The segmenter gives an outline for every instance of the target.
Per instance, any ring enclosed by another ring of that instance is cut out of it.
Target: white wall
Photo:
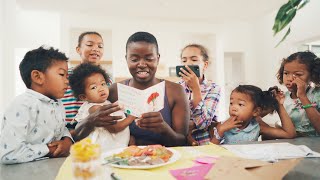
[[[0,58],[1,58],[0,65],[1,63],[1,80],[0,84],[1,88],[0,100],[0,115],[7,103],[9,101],[14,97],[14,93],[12,90],[12,84],[14,84],[15,80],[14,74],[12,73],[13,69],[13,64],[12,60],[14,59],[14,50],[13,50],[15,38],[14,34],[15,24],[15,1],[5,0],[0,2],[2,3],[0,7],[1,11],[1,24],[4,26],[1,26],[1,50],[2,50]]]
[[[252,52],[250,52],[252,45],[252,30],[251,25],[247,23],[225,24],[216,24],[193,22],[172,22],[157,20],[129,19],[98,16],[89,16],[82,14],[59,14],[51,12],[25,11],[18,9],[16,13],[16,30],[15,34],[16,39],[13,45],[13,52],[15,48],[30,49],[36,48],[43,44],[45,44],[59,48],[68,55],[75,59],[74,48],[77,44],[70,43],[71,35],[74,35],[74,30],[81,29],[101,31],[112,31],[112,45],[113,77],[130,77],[126,64],[125,57],[125,46],[127,38],[133,33],[137,31],[147,31],[153,33],[158,40],[161,56],[160,63],[166,68],[179,64],[179,59],[180,51],[186,44],[193,43],[199,43],[207,46],[211,54],[213,62],[208,70],[208,78],[215,80],[219,85],[224,86],[224,75],[223,71],[224,55],[224,51],[233,52],[244,52],[245,60],[245,64],[253,66],[252,59]],[[14,84],[8,80],[6,81],[9,85],[10,92],[14,92]],[[254,71],[246,71],[245,77],[249,82],[253,76],[247,75]],[[225,106],[222,105],[221,114],[225,114]],[[169,75],[166,70],[165,74],[160,74],[159,76]],[[12,99],[14,95],[10,95],[7,99]],[[107,42],[110,38],[104,38]],[[108,56],[108,49],[105,56]],[[222,99],[222,104],[224,104],[224,99]]]
[[[317,22],[317,18],[320,17],[320,1],[313,0],[302,9],[298,11],[296,16],[292,23],[291,32],[285,41],[276,48],[275,47],[276,45],[283,36],[283,34],[277,35],[274,39],[273,35],[272,28],[276,11],[264,17],[253,23],[253,33],[254,45],[252,50],[254,53],[254,60],[258,66],[252,68],[257,68],[256,75],[257,78],[253,82],[265,90],[269,87],[276,85],[278,85],[276,77],[277,70],[279,69],[280,65],[282,59],[297,51],[297,47],[300,43],[314,39],[320,37],[320,23]],[[275,120],[279,120],[277,116],[269,117],[266,118],[270,123]],[[283,91],[287,89],[282,86]]]
[[[60,17],[58,13],[23,11],[16,6],[15,1],[6,0],[1,2],[5,4],[0,8],[4,10],[4,15],[2,19],[3,26],[1,26],[1,34],[2,40],[0,45],[2,50],[1,61],[1,75],[0,112],[2,112],[6,106],[16,95],[16,83],[22,85],[17,87],[23,87],[21,78],[17,72],[19,63],[22,59],[24,54],[20,51],[26,52],[24,51],[34,49],[42,45],[49,45],[60,49]]]

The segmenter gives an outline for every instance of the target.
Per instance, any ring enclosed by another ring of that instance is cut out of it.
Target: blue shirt
[[[245,129],[234,128],[224,133],[224,140],[223,144],[236,144],[242,142],[253,141],[257,141],[260,134],[260,127],[258,122],[254,119],[253,118]]]

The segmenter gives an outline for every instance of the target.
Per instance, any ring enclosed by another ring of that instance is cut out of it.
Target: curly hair
[[[45,46],[42,46],[38,48],[27,52],[24,57],[19,66],[20,73],[21,77],[27,88],[31,88],[32,81],[31,78],[31,73],[33,70],[37,70],[44,73],[54,62],[59,61],[63,61],[67,62],[69,60],[68,59],[65,54],[61,52],[57,49],[55,49],[51,47],[46,48]]]
[[[253,103],[255,107],[259,107],[263,110],[268,109],[277,110],[279,109],[277,100],[276,99],[273,95],[272,91],[275,89],[274,87],[270,88],[266,91],[262,91],[260,88],[253,85],[239,85],[239,86],[235,88],[232,92],[237,92],[245,94],[251,97]]]
[[[99,66],[88,63],[83,63],[74,68],[73,72],[70,76],[69,79],[69,83],[73,91],[73,95],[78,99],[76,100],[80,100],[79,97],[80,95],[85,93],[85,80],[90,76],[97,73],[101,74],[104,78],[106,82],[110,82],[110,78],[108,74]]]
[[[280,68],[277,73],[277,78],[280,84],[283,84],[283,75],[284,67],[286,63],[292,62],[296,60],[300,63],[306,65],[308,70],[310,74],[310,81],[314,83],[316,86],[320,86],[320,58],[316,56],[313,52],[307,51],[303,51],[305,52],[297,52],[282,60],[282,62]]]

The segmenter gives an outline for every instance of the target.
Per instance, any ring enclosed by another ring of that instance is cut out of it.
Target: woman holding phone
[[[189,128],[188,143],[192,146],[209,144],[210,140],[209,127],[213,122],[217,121],[217,113],[216,109],[219,102],[220,96],[220,88],[217,84],[210,81],[205,78],[204,73],[208,67],[209,63],[209,58],[207,49],[203,46],[198,44],[190,44],[183,48],[180,55],[181,59],[181,64],[185,66],[186,70],[183,68],[181,68],[179,74],[183,78],[179,83],[185,88],[185,92],[190,102],[190,115]],[[187,65],[198,65],[200,72],[200,77],[197,77],[196,73],[191,70]]]

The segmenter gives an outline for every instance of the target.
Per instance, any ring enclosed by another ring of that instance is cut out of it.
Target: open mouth
[[[138,71],[137,74],[138,77],[141,78],[145,78],[149,76],[149,72],[145,71]]]
[[[90,58],[95,59],[99,59],[101,57],[97,54],[89,54]]]
[[[108,96],[107,95],[106,93],[103,93],[99,96],[104,97]]]

